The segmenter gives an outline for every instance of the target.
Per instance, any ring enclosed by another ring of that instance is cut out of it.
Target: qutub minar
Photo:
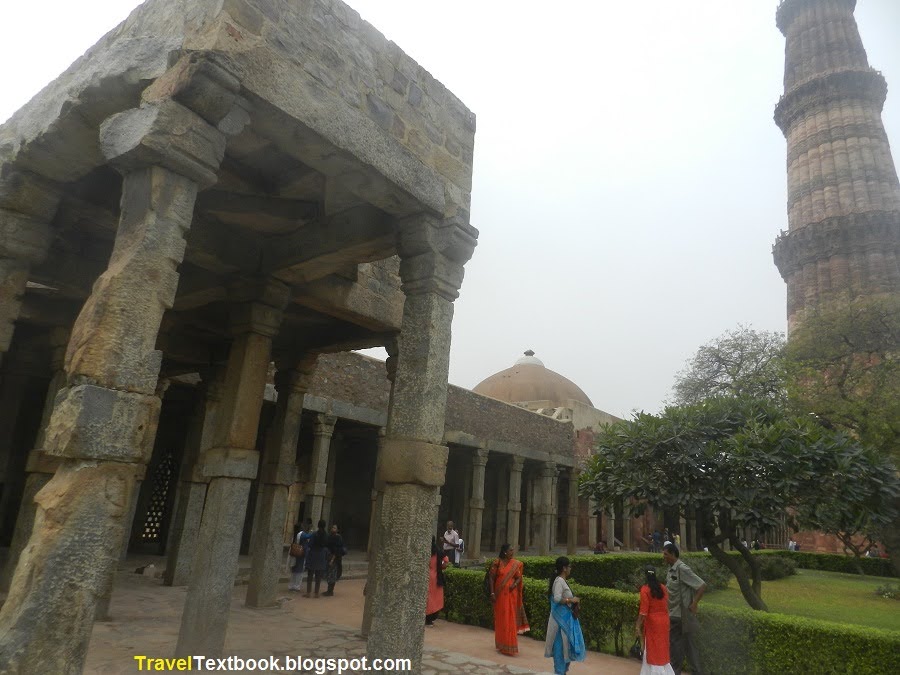
[[[786,37],[784,91],[775,111],[775,120],[787,139],[788,231],[779,235],[773,250],[775,262],[787,285],[787,313],[789,330],[796,326],[804,311],[831,299],[851,300],[885,294],[900,294],[900,186],[881,115],[888,87],[883,76],[869,65],[854,16],[855,0],[783,0],[777,9],[777,26]]]

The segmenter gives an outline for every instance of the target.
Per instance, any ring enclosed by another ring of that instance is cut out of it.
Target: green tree
[[[728,331],[700,348],[677,377],[673,390],[675,405],[687,405],[699,403],[708,398],[720,396],[733,396],[766,400],[781,403],[785,401],[784,335],[778,332],[758,331],[746,326],[739,325],[737,329]]]
[[[882,476],[877,467],[867,467],[868,456],[845,434],[826,429],[809,416],[790,417],[772,403],[738,397],[718,397],[691,406],[667,407],[660,415],[637,413],[633,420],[612,424],[600,432],[596,441],[597,453],[588,460],[580,478],[580,494],[595,499],[602,508],[621,503],[629,504],[637,516],[649,506],[657,510],[694,508],[702,527],[703,541],[714,558],[731,570],[747,603],[754,609],[767,610],[761,596],[762,582],[759,562],[742,543],[742,533],[748,528],[762,535],[774,531],[786,512],[800,512],[812,500],[820,507],[866,509],[891,517],[891,499],[900,493],[895,471],[891,468]],[[878,476],[883,489],[863,504],[854,499],[841,506],[853,490],[830,491],[830,486],[840,484],[839,476],[848,474]],[[727,542],[740,553],[740,559],[726,554],[723,546]]]
[[[790,403],[795,410],[813,414],[827,427],[845,430],[874,451],[900,465],[900,296],[884,296],[847,303],[834,302],[807,311],[791,334],[786,353]],[[871,535],[875,526],[878,537],[892,554],[894,566],[900,576],[900,520],[889,524],[859,521],[863,534]],[[844,524],[839,520],[828,521],[822,516],[820,528],[830,532],[839,532]],[[900,499],[895,504],[895,512],[900,513]]]

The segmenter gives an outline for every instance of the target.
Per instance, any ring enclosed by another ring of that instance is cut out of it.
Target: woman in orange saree
[[[518,654],[517,635],[529,631],[528,621],[524,611],[522,582],[523,578],[523,563],[514,559],[514,551],[509,544],[503,544],[498,558],[492,564],[489,572],[492,592],[491,597],[494,612],[495,640],[496,649],[501,653],[513,656]]]

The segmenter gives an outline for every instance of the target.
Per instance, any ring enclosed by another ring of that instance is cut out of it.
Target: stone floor
[[[246,659],[276,656],[285,664],[285,656],[315,658],[353,658],[365,655],[365,642],[359,635],[363,603],[363,579],[349,579],[338,583],[335,597],[305,598],[282,585],[278,609],[257,610],[244,607],[245,586],[237,586],[234,593],[225,653]],[[111,621],[95,624],[85,669],[86,673],[107,675],[139,672],[133,657],[139,655],[170,659],[174,651],[186,589],[162,586],[158,578],[133,574],[135,560],[129,559],[117,576],[111,608]],[[524,637],[520,638],[520,655],[513,658],[501,656],[493,649],[493,631],[439,621],[435,627],[426,629],[426,643],[422,673],[431,675],[441,673],[534,673],[552,670],[551,661],[543,657],[543,643]],[[572,665],[571,674],[602,672],[611,675],[636,675],[640,670],[640,663],[589,652],[587,661]]]

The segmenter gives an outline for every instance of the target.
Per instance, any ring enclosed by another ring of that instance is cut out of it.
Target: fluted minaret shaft
[[[883,76],[869,65],[854,16],[855,0],[783,0],[777,11],[777,26],[786,37],[784,93],[775,110],[775,120],[787,139],[788,209],[789,230],[777,239],[774,249],[775,262],[787,285],[787,310],[789,327],[794,326],[803,310],[831,298],[849,299],[900,292],[900,185],[880,113],[888,91]]]

